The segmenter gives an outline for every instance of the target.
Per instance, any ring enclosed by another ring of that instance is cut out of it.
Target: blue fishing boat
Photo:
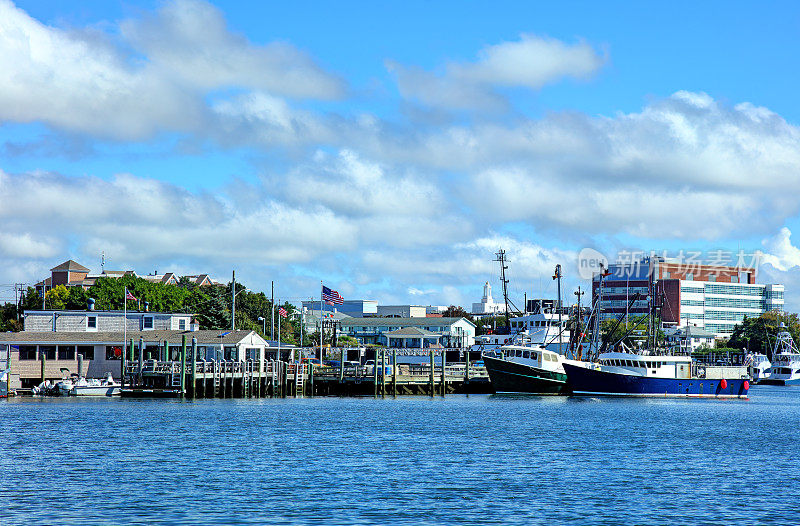
[[[684,397],[747,398],[750,385],[746,367],[710,366],[693,363],[691,356],[650,354],[635,354],[624,352],[609,352],[600,354],[595,362],[583,362],[565,359],[563,366],[566,373],[570,390],[577,395],[600,395],[646,397],[651,396]]]

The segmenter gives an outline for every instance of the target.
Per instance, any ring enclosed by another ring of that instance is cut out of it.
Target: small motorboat
[[[58,388],[58,394],[62,396],[111,396],[120,394],[121,384],[115,381],[110,371],[104,379],[88,379],[74,375],[56,384]]]

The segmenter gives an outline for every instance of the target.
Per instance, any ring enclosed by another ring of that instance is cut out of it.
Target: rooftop
[[[117,344],[133,339],[136,343],[140,338],[148,343],[168,341],[172,345],[178,345],[182,343],[182,337],[186,335],[187,345],[191,344],[192,338],[196,338],[199,344],[203,345],[214,344],[232,345],[240,342],[252,334],[259,337],[254,331],[248,330],[225,331],[217,330],[184,331],[172,330],[152,330],[150,331],[106,332],[35,332],[29,331],[0,333],[0,343],[45,343],[60,344],[101,343]]]
[[[430,318],[426,317],[412,318],[382,317],[372,317],[368,318],[349,318],[341,321],[342,326],[367,326],[371,327],[380,326],[396,326],[401,327],[418,326],[449,326],[461,320],[466,321],[474,326],[475,324],[467,319],[462,317],[442,317]]]
[[[90,270],[71,259],[51,269],[51,272],[56,271],[88,272]]]

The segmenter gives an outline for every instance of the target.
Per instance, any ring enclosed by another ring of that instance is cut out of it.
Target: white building
[[[24,331],[35,332],[51,331],[56,332],[99,332],[165,330],[191,330],[192,315],[188,313],[171,313],[128,311],[60,310],[53,310],[31,311],[24,311]]]
[[[688,354],[704,346],[710,348],[714,346],[716,334],[700,327],[690,326],[678,328],[669,328],[665,329],[665,338],[668,345],[678,348],[680,352]]]
[[[491,286],[489,282],[485,282],[481,302],[472,304],[472,314],[482,315],[483,314],[494,314],[505,313],[505,307],[504,303],[495,303],[492,297],[491,290]]]
[[[703,328],[707,331],[721,336],[731,334],[736,324],[741,323],[745,316],[752,318],[769,311],[784,311],[784,284],[751,284],[680,280],[680,320],[679,327],[694,326]]]
[[[427,314],[427,309],[425,306],[405,305],[379,305],[377,308],[377,316],[382,317],[418,318],[425,318]]]
[[[415,342],[424,346],[429,346],[435,342],[446,348],[463,348],[471,346],[474,342],[476,325],[465,318],[457,317],[425,317],[421,318],[350,318],[341,321],[342,333],[355,338],[362,344],[377,344],[390,346],[394,343],[390,338],[410,338],[410,334],[401,334],[395,331],[412,328],[419,329],[419,336],[413,336]]]

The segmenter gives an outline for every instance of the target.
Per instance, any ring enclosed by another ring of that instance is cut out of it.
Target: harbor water
[[[19,398],[0,402],[0,507],[3,524],[466,524],[796,524],[800,522],[800,388],[752,387],[749,400],[620,399],[483,395],[436,397],[203,400],[53,399]]]

